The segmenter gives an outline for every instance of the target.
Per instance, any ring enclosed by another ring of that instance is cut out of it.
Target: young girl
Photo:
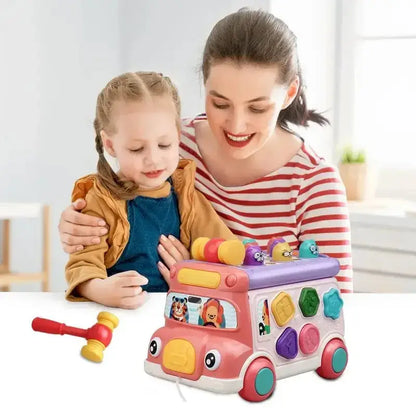
[[[188,160],[179,161],[180,103],[177,90],[168,78],[156,73],[135,72],[121,75],[111,80],[98,96],[94,125],[96,133],[96,148],[99,155],[97,173],[83,177],[75,183],[72,199],[84,198],[88,205],[83,212],[103,218],[109,227],[109,234],[101,238],[99,243],[71,255],[66,267],[66,277],[69,286],[66,295],[68,300],[91,300],[109,306],[134,309],[144,302],[145,290],[156,292],[167,291],[168,287],[160,272],[162,265],[159,259],[157,246],[160,238],[172,241],[172,248],[178,247],[178,258],[189,258],[188,250],[193,239],[200,236],[234,238],[232,234],[219,218],[210,204],[194,187],[195,168],[194,163]],[[118,160],[119,170],[116,174],[105,159],[104,150]],[[175,244],[179,238],[182,244]]]

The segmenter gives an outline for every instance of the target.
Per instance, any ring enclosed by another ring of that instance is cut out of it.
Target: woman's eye
[[[267,109],[263,108],[249,107],[250,111],[254,113],[263,113],[267,111]]]
[[[171,147],[171,144],[163,145],[164,144],[159,144],[159,148],[162,149],[167,149]]]
[[[229,107],[229,105],[227,104],[219,104],[213,101],[213,106],[218,109],[225,109]]]
[[[138,153],[142,152],[144,148],[142,146],[141,148],[133,149],[129,149],[129,151],[134,153]]]

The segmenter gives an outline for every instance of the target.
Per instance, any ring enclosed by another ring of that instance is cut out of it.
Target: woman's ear
[[[297,75],[294,80],[290,83],[288,90],[287,89],[285,100],[282,109],[285,109],[290,106],[296,97],[299,89],[299,78]]]
[[[103,144],[103,146],[107,153],[113,157],[117,157],[116,156],[113,146],[113,139],[108,136],[106,132],[103,129],[102,131],[101,129],[100,134]]]

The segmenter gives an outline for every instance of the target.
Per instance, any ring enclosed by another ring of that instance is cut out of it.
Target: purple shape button
[[[285,329],[285,330],[278,339],[276,343],[276,350],[277,354],[285,358],[289,359],[293,359],[297,356],[298,352],[297,332],[293,328],[289,327]]]

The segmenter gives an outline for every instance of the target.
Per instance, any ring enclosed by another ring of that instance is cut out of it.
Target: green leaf
[[[356,163],[365,163],[366,159],[365,151],[364,150],[360,150],[357,152],[354,151],[351,145],[346,145],[348,146],[345,146],[342,152],[341,158],[341,162],[345,164]]]

